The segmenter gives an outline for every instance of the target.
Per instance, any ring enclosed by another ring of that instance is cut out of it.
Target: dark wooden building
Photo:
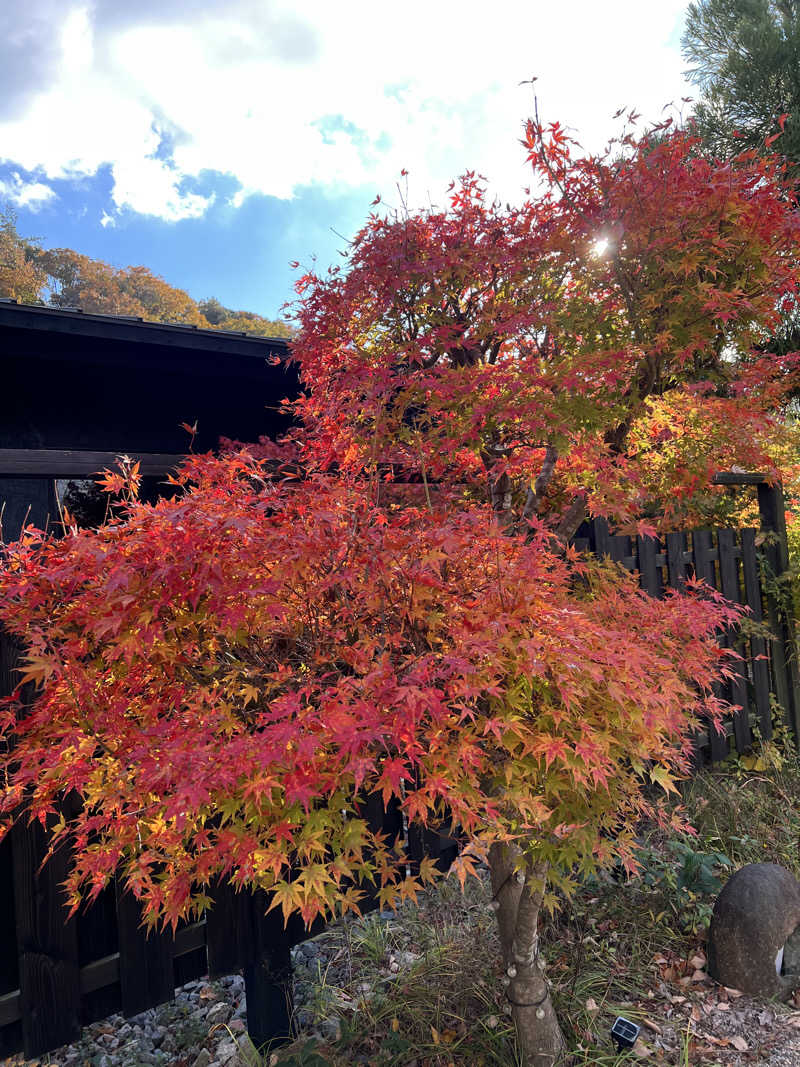
[[[140,460],[142,474],[151,477],[150,490],[189,448],[189,437],[179,424],[198,424],[194,451],[214,449],[222,436],[247,441],[279,434],[289,423],[279,408],[282,398],[298,395],[296,368],[287,365],[288,346],[285,340],[128,318],[25,305],[5,299],[0,300],[0,503],[4,541],[15,540],[26,517],[41,529],[57,519],[56,491],[67,479],[87,478],[112,463],[116,455],[126,454]]]

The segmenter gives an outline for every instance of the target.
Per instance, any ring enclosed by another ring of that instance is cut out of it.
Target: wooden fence
[[[103,891],[93,905],[68,921],[60,884],[66,876],[67,856],[57,855],[38,870],[45,853],[45,834],[39,826],[18,824],[0,848],[0,1058],[21,1050],[31,1059],[79,1038],[81,1026],[119,1011],[129,1017],[172,999],[176,987],[201,976],[219,977],[238,971],[244,971],[248,1030],[256,1046],[290,1037],[292,1008],[291,947],[323,929],[320,923],[307,932],[298,916],[291,919],[286,930],[279,910],[267,913],[268,899],[264,893],[237,893],[223,883],[211,889],[214,905],[200,922],[180,925],[174,937],[166,933],[144,934],[137,901],[117,883]],[[412,866],[425,855],[434,855],[444,870],[456,854],[457,844],[443,834],[410,835],[407,845]],[[385,811],[379,795],[368,798],[363,812],[369,824],[395,838],[404,831],[399,809]],[[362,911],[375,910],[377,899],[362,901]]]
[[[81,1026],[118,1011],[129,1017],[173,998],[175,986],[206,974],[214,978],[243,969],[245,979],[248,1029],[256,1046],[289,1036],[291,1013],[291,947],[318,931],[306,932],[297,919],[285,931],[279,912],[266,913],[266,896],[234,892],[224,884],[211,891],[215,904],[201,922],[180,925],[175,936],[142,932],[137,902],[118,885],[107,888],[90,908],[67,922],[60,885],[66,874],[67,856],[56,856],[39,870],[45,851],[45,834],[38,826],[18,825],[0,845],[0,1057],[22,1050],[31,1059],[78,1038]],[[730,634],[726,639],[735,642],[743,655],[739,672],[725,695],[742,707],[722,735],[712,731],[700,740],[710,760],[719,760],[750,745],[754,725],[765,739],[771,737],[774,707],[779,705],[797,739],[800,702],[792,616],[783,609],[774,584],[764,574],[781,575],[788,565],[782,493],[757,476],[724,476],[718,479],[729,484],[757,483],[762,530],[700,530],[670,534],[663,540],[612,536],[605,521],[597,520],[580,530],[575,547],[610,557],[640,575],[642,587],[656,597],[696,573],[732,600],[749,606],[754,620],[767,622],[774,637]],[[409,835],[408,848],[412,865],[424,855],[434,856],[444,870],[456,855],[456,842],[444,832]],[[385,810],[378,796],[367,799],[363,811],[370,824],[394,837],[404,832],[398,809]],[[18,651],[8,639],[0,636],[0,695],[12,690]]]
[[[753,485],[757,486],[761,529],[702,529],[669,533],[662,539],[612,535],[604,519],[596,519],[582,527],[574,541],[575,548],[606,557],[639,574],[640,585],[651,595],[660,596],[669,588],[681,588],[689,576],[700,577],[728,600],[749,607],[749,619],[757,625],[725,636],[724,642],[735,647],[741,656],[734,680],[719,689],[723,697],[741,709],[726,723],[724,733],[712,729],[698,735],[698,762],[724,760],[733,750],[743,754],[752,744],[754,727],[762,739],[770,739],[773,732],[773,710],[782,717],[796,744],[800,745],[800,686],[794,618],[789,602],[792,593],[781,579],[789,565],[782,487],[769,485],[763,476],[752,474],[720,474],[714,481],[729,486]],[[765,626],[772,639],[757,631]]]

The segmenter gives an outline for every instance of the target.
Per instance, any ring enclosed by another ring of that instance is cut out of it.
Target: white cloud
[[[112,169],[114,180],[112,198],[116,206],[121,209],[127,207],[139,213],[159,216],[167,221],[171,221],[202,216],[214,199],[213,195],[206,197],[183,191],[179,188],[183,175],[163,161],[149,156],[129,157],[113,162]]]
[[[201,216],[214,198],[197,191],[206,171],[232,175],[240,185],[234,205],[256,192],[288,199],[299,186],[318,183],[339,192],[363,184],[390,199],[401,167],[409,169],[414,199],[441,201],[449,179],[469,168],[485,173],[503,199],[517,198],[528,177],[519,138],[532,104],[530,87],[517,84],[535,73],[543,119],[556,119],[577,130],[588,147],[599,148],[614,128],[609,117],[623,104],[656,119],[665,103],[686,94],[680,55],[670,43],[685,0],[645,4],[638,0],[574,0],[569,5],[496,0],[488,10],[484,0],[408,0],[402,8],[360,0],[335,5],[326,0],[307,0],[300,8],[288,0],[227,0],[225,5],[207,0],[120,5],[107,0],[79,4],[65,0],[60,32],[61,60],[47,85],[29,92],[23,108],[0,122],[0,151],[5,159],[51,178],[92,175],[103,165],[111,167],[114,206],[172,220]]]
[[[100,223],[103,228],[114,227],[116,226],[116,221],[114,217],[110,215],[104,210],[100,219]]]
[[[0,200],[5,200],[18,207],[22,207],[32,211],[37,211],[45,204],[55,199],[57,195],[53,189],[40,181],[25,181],[19,174],[14,173],[9,180],[0,180]]]

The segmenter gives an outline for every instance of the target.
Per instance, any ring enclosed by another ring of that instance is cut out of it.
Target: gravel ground
[[[0,1061],[4,1067],[180,1067],[255,1067],[262,1063],[246,1033],[246,997],[241,973],[216,980],[203,979],[190,982],[177,989],[173,1001],[128,1019],[116,1014],[85,1027],[78,1042],[65,1046],[37,1060],[26,1060],[20,1055]],[[352,980],[351,960],[341,924],[292,949],[295,974],[295,1003],[297,1023],[303,1032],[327,1041],[337,1039],[339,1026],[337,1018],[320,1018],[320,1003],[326,998],[333,1000],[337,1009],[346,1011],[357,1006],[341,989]],[[393,978],[418,958],[412,953],[401,953],[387,961],[387,977]],[[360,995],[369,996],[373,983],[361,982]],[[393,912],[381,913],[386,923],[395,917]]]
[[[115,1015],[84,1028],[80,1040],[34,1062],[15,1056],[1,1062],[6,1067],[256,1067],[263,1064],[247,1035],[244,978],[239,974],[212,981],[205,979],[190,982],[177,990],[173,1001],[129,1019]],[[800,1067],[800,1005],[769,1005],[714,985],[700,967],[681,979],[657,984],[652,999],[635,1005],[646,1012],[641,1038],[632,1054],[640,1061],[683,1065],[686,1034],[691,1034],[688,1063],[729,1067],[762,1064],[766,1067]],[[384,952],[375,952],[371,967],[353,956],[353,943],[358,939],[360,923],[338,924],[294,949],[296,1019],[303,1034],[334,1042],[340,1033],[338,1017],[359,1011],[359,1002],[374,996],[383,985],[395,981],[420,959],[419,954],[399,946],[407,943],[403,911],[368,917],[374,939],[376,927],[392,931]],[[420,912],[413,919],[419,925]]]

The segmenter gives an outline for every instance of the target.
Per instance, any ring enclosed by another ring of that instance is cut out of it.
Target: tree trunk
[[[567,1048],[551,1000],[538,945],[538,921],[547,875],[547,865],[523,863],[521,870],[515,871],[515,863],[519,861],[519,853],[506,846],[492,845],[489,856],[494,909],[497,915],[505,973],[504,982],[516,1029],[519,1048],[526,1067],[549,1067],[566,1062]]]

